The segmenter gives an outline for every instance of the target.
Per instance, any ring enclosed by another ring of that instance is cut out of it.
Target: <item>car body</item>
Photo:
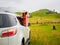
[[[25,45],[25,43],[29,41],[26,40],[29,40],[29,35],[30,29],[27,27],[21,25],[18,20],[16,16],[16,14],[5,12],[0,12],[0,45]]]

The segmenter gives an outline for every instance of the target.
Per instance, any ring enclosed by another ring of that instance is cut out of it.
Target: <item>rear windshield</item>
[[[9,27],[13,26],[17,24],[16,21],[15,17],[11,15],[5,14],[0,14],[0,28]]]

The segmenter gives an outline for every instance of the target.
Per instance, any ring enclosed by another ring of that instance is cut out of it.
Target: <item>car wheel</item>
[[[20,45],[25,45],[25,41],[23,37],[22,42],[22,44]]]

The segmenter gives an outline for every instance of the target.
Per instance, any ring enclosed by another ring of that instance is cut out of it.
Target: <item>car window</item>
[[[22,20],[22,18],[17,16],[17,18],[20,24],[23,25]]]
[[[15,17],[11,15],[5,14],[0,14],[0,28],[3,27],[1,28],[5,27],[9,27],[13,26],[17,24]]]

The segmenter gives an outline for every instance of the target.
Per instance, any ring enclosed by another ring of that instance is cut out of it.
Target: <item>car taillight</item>
[[[2,37],[7,37],[15,35],[17,32],[17,30],[13,29],[9,29],[7,30],[2,32]]]

